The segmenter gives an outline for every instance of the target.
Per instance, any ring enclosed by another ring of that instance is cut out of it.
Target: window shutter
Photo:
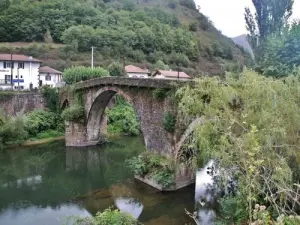
[[[3,62],[3,68],[6,68],[6,62]]]

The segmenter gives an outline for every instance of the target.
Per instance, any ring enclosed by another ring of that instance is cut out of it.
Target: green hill
[[[178,68],[192,75],[197,76],[204,74],[219,74],[225,70],[236,70],[246,63],[248,57],[243,50],[235,45],[232,40],[222,35],[212,24],[207,17],[198,11],[193,0],[0,0],[0,47],[0,52],[24,53],[42,59],[46,65],[62,70],[72,65],[90,65],[90,47],[95,45],[95,65],[107,67],[113,61],[121,61],[126,56],[127,63],[131,63],[154,70],[157,66],[174,69]],[[37,42],[45,44],[28,44],[22,42]],[[15,44],[6,42],[19,42]]]

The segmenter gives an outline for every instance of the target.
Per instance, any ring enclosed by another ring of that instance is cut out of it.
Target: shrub
[[[141,224],[135,219],[129,215],[121,212],[119,210],[107,209],[104,212],[100,213],[98,212],[95,217],[91,218],[91,217],[81,218],[75,217],[74,220],[75,218],[74,224],[77,225],[137,225]]]
[[[136,113],[133,107],[133,106],[128,103],[127,103],[125,99],[119,96],[117,96],[117,101],[116,105],[112,109],[108,109],[106,112],[108,117],[108,131],[111,133],[134,135],[139,135],[140,133],[140,124],[137,118]]]
[[[73,105],[65,109],[62,114],[62,118],[66,121],[69,121],[82,123],[84,120],[85,113],[84,108],[83,106],[76,104]]]
[[[0,123],[1,121],[0,132],[0,144],[1,146],[8,143],[15,144],[19,144],[23,142],[27,137],[28,135],[25,129],[25,125],[24,120],[22,117],[12,118],[8,117],[6,118],[2,116],[1,115]]]
[[[174,132],[175,128],[176,120],[174,116],[170,112],[166,112],[164,115],[163,125],[166,131],[171,132],[169,133]]]
[[[174,184],[174,178],[175,171],[173,165],[164,157],[157,154],[148,153],[144,153],[137,157],[134,157],[125,161],[127,165],[134,174],[143,177],[147,177],[154,180],[155,181],[163,187],[168,187]]]
[[[109,65],[108,70],[110,74],[110,76],[114,76],[119,77],[124,76],[125,72],[122,64],[114,62]]]
[[[64,71],[63,76],[63,80],[68,84],[73,84],[77,82],[83,81],[95,78],[106,77],[104,76],[109,76],[109,72],[106,70],[100,67],[97,67],[93,68],[81,66],[76,66],[78,67],[73,67],[68,69]]]
[[[57,88],[52,88],[48,86],[42,86],[40,90],[46,102],[46,105],[48,109],[52,112],[57,113],[59,112],[59,93]]]
[[[30,136],[35,136],[40,133],[46,131],[59,129],[61,132],[63,129],[63,122],[60,116],[59,115],[52,112],[50,112],[42,110],[36,110],[26,115],[25,124],[25,128],[27,132],[28,132]]]
[[[168,89],[162,88],[158,88],[154,90],[153,89],[152,95],[154,99],[162,99],[166,98],[169,91]]]

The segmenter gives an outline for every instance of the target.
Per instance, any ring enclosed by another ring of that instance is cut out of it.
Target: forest
[[[48,60],[64,60],[68,63],[57,63],[55,68],[62,69],[59,65],[75,65],[67,61],[82,61],[92,46],[96,46],[96,65],[101,66],[106,66],[114,61],[121,61],[125,56],[129,62],[141,64],[154,68],[157,61],[161,60],[172,68],[180,68],[193,75],[199,75],[205,73],[220,73],[226,70],[239,70],[250,56],[241,47],[237,47],[230,39],[224,36],[216,29],[208,18],[199,12],[193,0],[184,1],[178,0],[159,1],[155,0],[124,0],[120,1],[116,0],[46,0],[42,1],[26,0],[1,0],[0,31],[0,42],[37,42],[62,44],[57,53],[50,48],[45,52],[41,49],[32,46],[31,52],[27,49],[16,50],[31,53],[36,57]],[[11,50],[4,47],[1,51]]]

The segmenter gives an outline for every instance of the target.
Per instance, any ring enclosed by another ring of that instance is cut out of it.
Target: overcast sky
[[[210,18],[218,29],[222,31],[226,36],[233,37],[243,34],[247,32],[245,27],[244,12],[244,7],[248,6],[252,7],[252,0],[195,0],[196,4],[201,6],[201,12]],[[300,0],[295,0],[293,18],[300,18]]]

